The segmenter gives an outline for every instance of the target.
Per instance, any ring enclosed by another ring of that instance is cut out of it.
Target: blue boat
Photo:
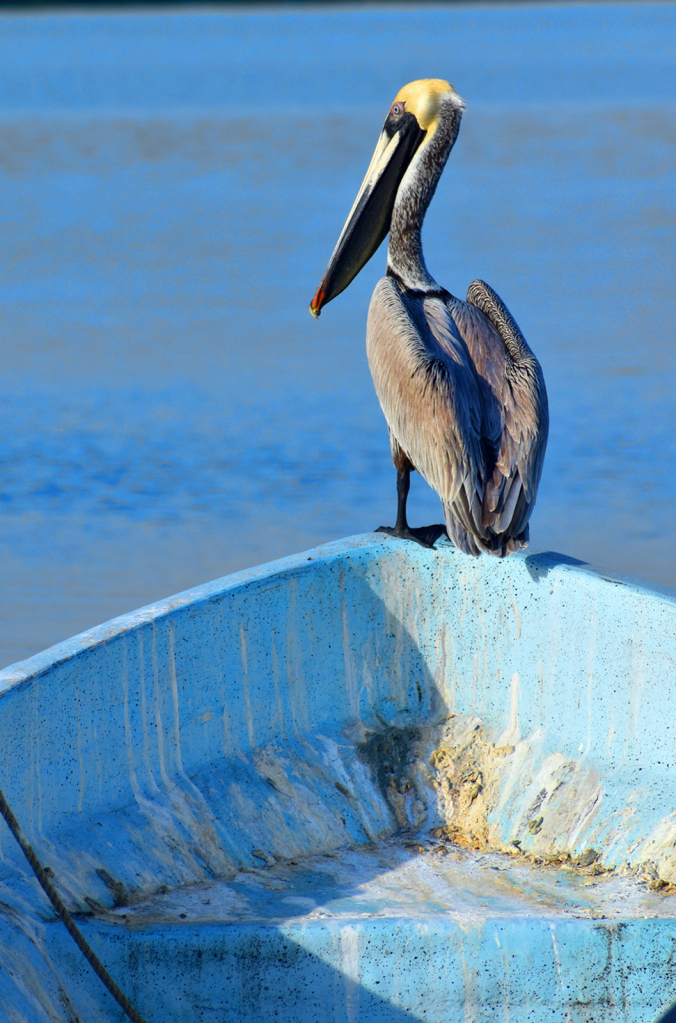
[[[464,1021],[649,1023],[665,1017],[676,998],[676,723],[673,712],[676,635],[676,599],[550,553],[520,553],[503,560],[462,556],[447,542],[432,550],[369,533],[213,582],[116,619],[0,673],[0,739],[3,751],[2,789],[21,827],[93,950],[147,1022],[391,1023]],[[0,1019],[30,1023],[121,1020],[123,1013],[72,942],[4,824],[0,830]]]

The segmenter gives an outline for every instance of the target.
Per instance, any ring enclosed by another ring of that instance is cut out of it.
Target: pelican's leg
[[[407,520],[407,500],[410,487],[410,466],[397,467],[397,492],[398,500],[397,519],[394,527],[379,527],[376,531],[383,532],[395,537],[412,540],[427,548],[433,548],[436,541],[441,535],[446,533],[445,525],[437,524],[415,529],[409,526]]]

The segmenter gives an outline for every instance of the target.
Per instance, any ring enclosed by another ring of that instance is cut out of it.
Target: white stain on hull
[[[569,1000],[566,987],[563,976],[561,962],[561,958],[557,943],[554,924],[550,924],[551,939],[558,986],[560,991],[560,998],[564,1006],[565,1019],[568,1023],[571,1019],[569,1008]]]
[[[243,625],[240,624],[239,632],[240,642],[240,656],[242,668],[242,685],[245,701],[245,714],[250,748],[255,748],[256,743],[249,680],[249,675],[246,637]]]
[[[171,787],[171,781],[167,769],[165,750],[165,732],[162,713],[163,707],[163,694],[161,686],[157,649],[158,631],[157,626],[153,622],[152,631],[152,644],[151,649],[153,676],[154,703],[157,749],[160,774],[165,791],[169,791]]]
[[[174,753],[177,768],[180,774],[185,777],[182,761],[180,726],[180,714],[178,688],[176,672],[175,653],[175,626],[173,622],[169,622],[169,672],[172,700],[174,723],[173,731],[175,748]]]
[[[146,692],[145,651],[144,630],[140,629],[137,634],[138,638],[138,661],[139,665],[138,684],[140,700],[140,706],[142,733],[142,739],[143,761],[149,789],[151,794],[158,794],[160,790],[153,773],[151,757],[151,740],[149,732],[149,710]]]
[[[359,972],[360,956],[360,932],[358,928],[350,924],[340,929],[341,967],[345,980],[344,999],[345,1013],[349,1023],[358,1023],[359,1017],[359,994],[360,976]]]
[[[511,679],[510,690],[510,698],[509,723],[500,737],[497,743],[498,746],[514,745],[520,741],[519,715],[520,679],[519,672],[514,672]]]
[[[356,719],[359,715],[359,694],[357,673],[351,639],[347,606],[343,602],[341,621],[343,657],[345,676],[345,682],[350,715]]]
[[[124,637],[122,646],[123,654],[122,672],[121,677],[123,693],[123,710],[125,737],[125,744],[130,782],[134,797],[138,801],[141,795],[141,790],[138,782],[135,765],[135,751],[130,716],[129,693],[127,637]]]
[[[279,734],[282,738],[286,738],[286,733],[284,709],[280,688],[280,683],[279,660],[277,649],[276,638],[274,630],[271,632],[270,643],[273,673],[272,674]]]
[[[79,675],[79,669],[76,669],[74,682],[75,690],[75,710],[77,733],[77,749],[79,773],[79,787],[78,812],[82,813],[84,795],[86,780],[86,775],[82,747],[82,722],[81,718],[82,712],[82,697],[79,684],[80,680]]]

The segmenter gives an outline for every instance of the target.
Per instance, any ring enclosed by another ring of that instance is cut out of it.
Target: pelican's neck
[[[421,232],[424,218],[451,150],[457,137],[462,113],[462,105],[458,97],[452,97],[441,101],[435,127],[421,145],[404,176],[398,190],[391,219],[388,253],[388,271],[400,279],[406,288],[416,290],[438,290],[439,286],[427,270],[422,249]]]

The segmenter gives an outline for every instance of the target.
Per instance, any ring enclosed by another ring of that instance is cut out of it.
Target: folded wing
[[[483,522],[495,536],[506,539],[507,552],[528,542],[528,521],[532,512],[542,471],[549,426],[547,394],[541,368],[506,306],[491,287],[478,279],[470,285],[464,310],[463,332],[477,371],[490,387],[501,418],[500,440],[494,464],[488,468],[483,505]]]

